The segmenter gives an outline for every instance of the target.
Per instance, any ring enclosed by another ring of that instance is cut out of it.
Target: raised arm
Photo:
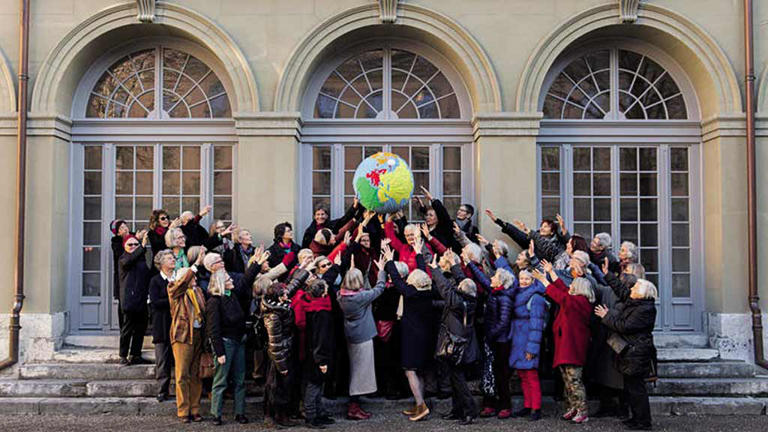
[[[394,261],[388,261],[385,266],[386,273],[388,274],[395,288],[402,294],[406,297],[413,295],[417,291],[405,282],[401,277],[395,265]]]
[[[490,279],[475,263],[470,261],[468,264],[468,266],[475,278],[484,288],[489,289],[491,288],[491,283]]]
[[[191,270],[186,271],[183,277],[174,281],[170,283],[167,290],[169,298],[173,299],[177,299],[183,296],[185,293],[191,280],[195,277],[195,272]]]

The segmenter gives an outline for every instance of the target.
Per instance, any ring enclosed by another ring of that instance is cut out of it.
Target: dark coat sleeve
[[[287,294],[288,298],[292,298],[295,294],[304,284],[309,277],[309,273],[305,270],[301,269],[297,269],[294,273],[292,278],[286,287],[287,289]]]
[[[438,219],[438,229],[442,236],[443,236],[447,239],[453,239],[453,221],[443,203],[438,199],[433,199],[432,203],[432,207],[435,211],[436,215]],[[445,247],[453,247],[453,245],[446,244]]]
[[[511,238],[524,250],[528,249],[529,237],[528,235],[513,225],[502,220],[497,218],[496,224],[500,226],[502,230],[502,232],[506,234]]]
[[[314,237],[317,231],[316,222],[313,220],[309,226],[305,229],[302,241],[302,248],[308,248]]]
[[[616,309],[610,310],[602,320],[602,323],[612,330],[624,335],[631,335],[635,333],[639,333],[646,332],[653,328],[656,316],[656,312],[655,307],[638,307],[636,308],[626,308],[622,311]]]
[[[393,261],[388,261],[385,266],[385,270],[391,279],[395,288],[405,297],[409,297],[415,295],[417,292],[414,287],[407,284],[401,277]]]
[[[327,311],[314,312],[311,339],[312,337],[313,357],[315,362],[318,366],[329,365],[332,361],[334,354],[334,327],[332,314]]]
[[[618,301],[622,302],[626,301],[629,297],[631,287],[627,287],[616,275],[611,272],[607,273],[604,278],[606,283],[612,290],[617,297]]]
[[[210,296],[206,302],[206,331],[212,343],[215,356],[217,357],[225,355],[225,351],[221,333],[221,321],[220,306],[222,300],[220,296]]]
[[[491,282],[487,275],[474,263],[470,262],[468,266],[472,272],[476,280],[487,289],[491,289]]]
[[[149,289],[149,297],[151,306],[155,309],[170,309],[170,304],[167,292],[167,285],[161,275],[157,275],[151,279]]]

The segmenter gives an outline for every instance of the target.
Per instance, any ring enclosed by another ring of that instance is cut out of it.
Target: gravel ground
[[[89,430],[94,431],[139,431],[144,432],[178,430],[200,431],[205,430],[228,431],[265,430],[260,420],[243,426],[229,422],[220,427],[215,427],[208,421],[197,424],[182,425],[172,416],[148,416],[126,417],[110,415],[89,416],[85,417],[40,415],[30,416],[0,416],[0,430],[12,432],[39,431],[52,431],[63,432]],[[550,417],[534,423],[522,420],[510,420],[480,419],[473,426],[463,427],[451,422],[434,418],[417,423],[411,423],[404,417],[393,412],[386,415],[378,414],[368,421],[356,422],[342,420],[329,428],[329,432],[340,431],[358,432],[369,431],[375,432],[392,431],[402,432],[415,431],[423,432],[440,431],[524,431],[528,432],[583,431],[620,431],[624,428],[617,420],[601,419],[593,419],[587,425],[578,426]],[[657,417],[654,421],[655,431],[693,431],[697,432],[718,431],[736,431],[740,432],[768,430],[768,416],[737,416],[701,417]],[[289,430],[306,431],[309,429],[296,427]]]

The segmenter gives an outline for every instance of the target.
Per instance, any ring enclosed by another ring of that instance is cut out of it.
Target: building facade
[[[22,317],[22,359],[47,359],[70,336],[114,335],[117,323],[113,294],[109,222],[119,217],[142,229],[154,207],[174,214],[212,204],[212,217],[239,222],[267,244],[276,222],[291,221],[300,233],[310,220],[313,207],[323,202],[338,216],[354,197],[351,180],[355,167],[366,156],[383,149],[401,155],[413,168],[416,184],[426,186],[452,210],[467,201],[479,209],[475,219],[488,239],[502,235],[480,212],[488,207],[504,220],[519,219],[530,225],[562,213],[571,231],[589,237],[601,231],[639,244],[641,260],[660,292],[657,332],[675,338],[705,340],[725,358],[751,360],[752,342],[747,300],[747,260],[743,16],[740,1],[708,0],[474,0],[279,0],[176,1],[32,0],[31,21],[25,304]],[[0,202],[0,222],[10,234],[14,228],[18,2],[5,0],[0,16]],[[768,175],[760,168],[768,165],[768,3],[755,1],[755,64],[758,75],[757,128],[759,267],[768,268]],[[0,248],[0,307],[12,307],[14,249]],[[0,308],[0,356],[7,355],[8,313]],[[760,296],[768,298],[767,277],[762,271]]]

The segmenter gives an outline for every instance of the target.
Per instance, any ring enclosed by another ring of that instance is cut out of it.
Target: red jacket
[[[394,230],[394,223],[390,221],[385,224],[385,236],[390,239],[392,248],[399,253],[399,261],[405,262],[408,266],[409,272],[410,272],[418,268],[417,266],[416,257],[417,254],[409,244],[402,243],[397,236]],[[432,252],[432,247],[428,244],[425,246]],[[428,270],[427,274],[431,274]]]
[[[553,367],[561,365],[572,365],[581,366],[585,364],[590,338],[590,330],[589,326],[592,310],[592,306],[586,296],[578,295],[572,295],[568,294],[569,288],[560,278],[546,287],[546,294],[561,307],[560,308],[553,325],[555,348]]]

